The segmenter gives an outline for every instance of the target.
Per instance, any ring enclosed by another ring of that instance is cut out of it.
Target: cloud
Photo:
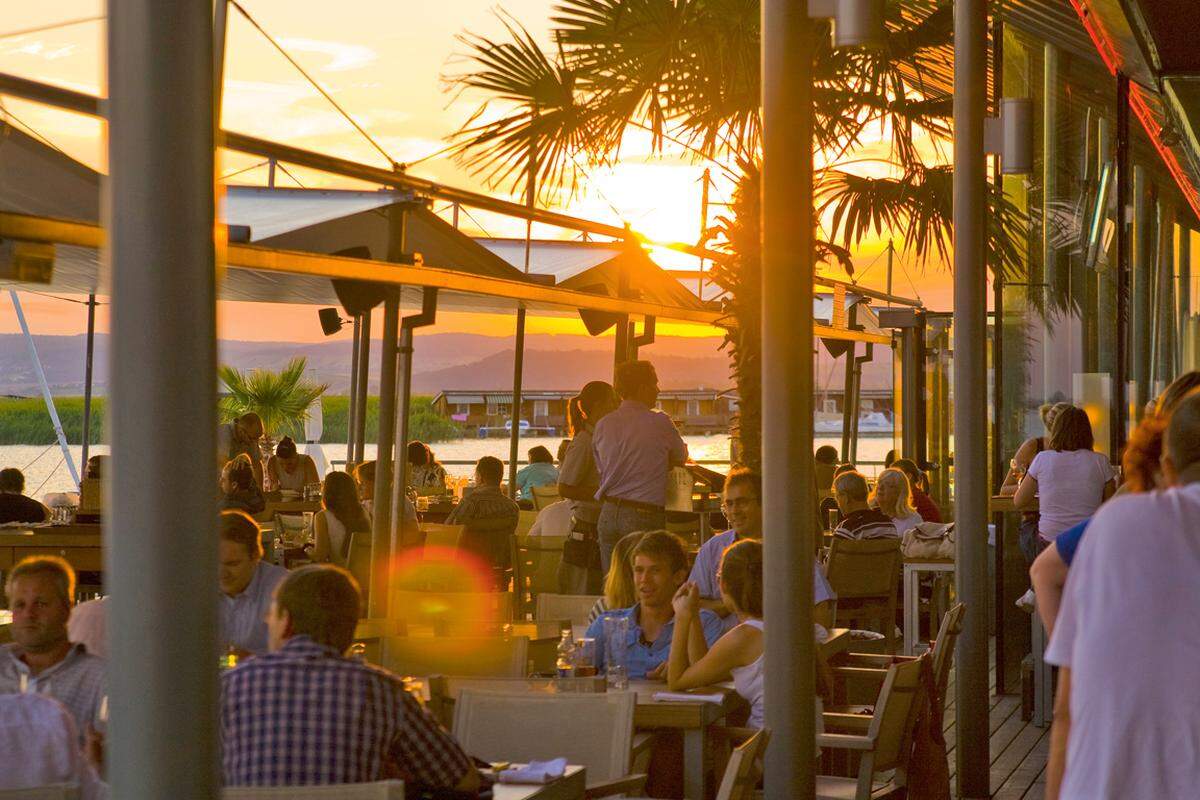
[[[319,69],[323,72],[338,72],[362,68],[378,59],[378,54],[371,48],[363,45],[298,37],[284,37],[279,39],[280,44],[291,54],[298,52],[323,54],[329,57],[330,61]]]

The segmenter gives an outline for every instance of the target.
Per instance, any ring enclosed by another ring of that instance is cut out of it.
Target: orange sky
[[[443,77],[460,69],[455,57],[464,50],[454,37],[464,31],[500,36],[495,0],[454,0],[445,4],[420,0],[343,0],[335,6],[315,0],[244,0],[248,10],[399,161],[412,161],[442,149],[446,135],[460,128],[478,104],[475,96],[455,99],[444,91]],[[231,9],[222,123],[228,128],[382,166],[382,157],[243,19]],[[632,134],[616,166],[593,170],[566,206],[573,214],[633,227],[662,238],[696,241],[700,226],[700,174],[704,168],[675,157],[651,157],[647,139]],[[104,27],[97,21],[25,36],[0,38],[0,70],[96,93],[102,84]],[[313,307],[222,303],[219,313],[221,338],[310,341],[322,339]],[[7,109],[72,155],[97,169],[104,169],[100,122],[5,98]],[[6,3],[0,33],[104,14],[104,0],[57,0],[53,4]],[[85,329],[84,306],[27,294],[22,300],[35,333],[77,333]],[[894,271],[895,293],[921,296],[931,308],[949,308],[949,275],[934,263],[921,272],[915,265],[905,264]],[[513,320],[499,315],[440,314],[437,329],[511,335]],[[554,0],[506,0],[502,7],[544,41]],[[488,190],[452,161],[438,157],[412,168],[411,173],[476,190]],[[881,242],[869,242],[857,258],[865,285],[882,288],[886,280]],[[464,229],[504,235],[524,235],[523,223],[473,211],[474,220],[464,219]],[[530,319],[531,332],[583,332],[576,319]],[[336,177],[292,168],[305,186],[352,186]],[[226,173],[255,164],[254,157],[222,153],[221,168]],[[0,303],[0,333],[18,330],[9,302]],[[237,182],[265,184],[265,167],[237,175]],[[674,328],[669,333],[712,333],[707,329]],[[728,186],[718,186],[712,199],[724,201]],[[556,236],[562,233],[535,227],[534,235]],[[99,328],[104,331],[104,313],[99,313]],[[687,263],[663,263],[684,269]]]

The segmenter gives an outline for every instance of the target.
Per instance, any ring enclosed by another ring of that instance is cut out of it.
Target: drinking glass
[[[575,676],[581,678],[592,677],[597,674],[596,659],[596,642],[594,638],[580,638],[576,640],[575,659]]]
[[[629,631],[629,621],[627,617],[608,616],[603,619],[607,687],[616,690],[624,690],[629,688],[627,638]]]

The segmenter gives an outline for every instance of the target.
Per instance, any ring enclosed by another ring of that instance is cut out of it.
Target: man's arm
[[[1057,545],[1052,543],[1034,561],[1030,569],[1030,579],[1037,598],[1037,612],[1041,618],[1048,638],[1053,631],[1053,627],[1057,617],[1068,573],[1068,567],[1059,552]]]
[[[1058,686],[1054,709],[1047,774],[1045,800],[1058,800],[1067,764],[1067,750],[1071,724],[1069,697],[1070,699],[1071,672],[1070,668],[1062,667],[1059,672]]]

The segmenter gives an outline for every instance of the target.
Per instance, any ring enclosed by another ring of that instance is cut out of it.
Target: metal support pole
[[[82,448],[81,463],[85,471],[89,456],[91,420],[91,403],[93,387],[93,366],[95,319],[95,309],[96,303],[94,294],[89,294],[87,303],[88,307],[85,353],[85,377],[82,426]]]
[[[385,617],[387,613],[390,570],[391,524],[391,503],[393,476],[393,450],[396,406],[396,383],[399,315],[399,292],[392,290],[384,300],[383,337],[380,358],[380,392],[375,480],[373,532],[372,578],[369,594],[368,613],[371,618]]]
[[[1132,336],[1132,379],[1135,384],[1130,410],[1134,421],[1140,419],[1143,408],[1152,394],[1150,388],[1152,343],[1151,316],[1152,304],[1151,285],[1153,273],[1152,264],[1154,233],[1154,204],[1151,198],[1145,167],[1136,164],[1132,169],[1133,183],[1132,319],[1130,329]]]
[[[523,384],[523,366],[525,343],[526,310],[522,304],[517,310],[515,341],[513,386],[510,418],[511,422],[509,456],[509,494],[514,500],[517,496],[516,475],[519,450],[521,403]]]
[[[409,418],[411,406],[411,383],[414,348],[414,329],[431,325],[436,322],[438,290],[433,287],[424,287],[423,292],[422,312],[418,314],[405,317],[401,319],[398,371],[398,398],[396,410],[394,468],[396,478],[390,500],[392,519],[396,521],[394,531],[401,531],[403,518],[403,503],[407,485],[407,443],[409,439]],[[403,543],[393,536],[392,552],[396,554]]]
[[[762,179],[762,342],[764,563],[764,612],[771,634],[765,643],[765,692],[766,724],[774,732],[766,760],[765,793],[768,800],[810,800],[815,794],[814,760],[815,646],[813,635],[812,575],[813,535],[817,520],[814,493],[794,489],[813,485],[813,241],[815,226],[812,165],[813,85],[813,34],[805,0],[764,0],[762,7],[762,88],[764,157]]]
[[[1128,416],[1127,384],[1129,373],[1129,316],[1130,252],[1129,207],[1131,183],[1130,166],[1130,134],[1129,77],[1123,73],[1117,73],[1116,150],[1117,177],[1116,190],[1117,223],[1116,232],[1117,265],[1116,306],[1116,358],[1113,394],[1111,459],[1119,464],[1127,438]]]
[[[358,464],[365,461],[366,426],[368,407],[370,360],[371,323],[372,313],[368,308],[362,314],[362,323],[357,380],[355,422],[356,426],[354,459]]]
[[[1004,289],[1004,278],[1002,265],[990,264],[993,293],[992,368],[993,379],[991,432],[992,438],[992,470],[993,492],[998,493],[1006,472],[1004,432]],[[992,517],[996,533],[993,551],[995,658],[996,694],[1004,694],[1006,689],[1005,572],[1005,515],[997,514]],[[997,115],[1003,90],[1003,22],[997,17],[993,17],[991,27],[993,78],[992,84],[991,113]],[[994,159],[992,166],[991,182],[994,188],[1003,190],[1003,181],[999,159]]]
[[[711,169],[706,167],[702,175],[701,217],[700,232],[698,247],[705,247],[708,242],[708,228],[711,176]],[[706,264],[705,259],[701,258],[699,264],[699,271],[697,291],[697,296],[702,302],[704,299],[705,268]]]
[[[362,324],[361,315],[354,315],[353,322],[353,331],[351,355],[351,367],[348,392],[347,413],[347,433],[346,460],[348,465],[355,463],[355,437],[357,430],[356,422],[358,377]]]
[[[954,7],[954,170],[953,179],[954,273],[954,497],[957,538],[956,591],[967,607],[956,660],[957,744],[956,751],[958,797],[989,798],[989,731],[987,521],[990,490],[988,483],[986,309],[986,175],[984,148],[984,123],[987,107],[987,0],[958,0]]]
[[[108,609],[108,630],[113,653],[137,654],[108,674],[111,720],[108,736],[108,777],[113,798],[212,798],[219,795],[217,729],[216,484],[216,360],[214,216],[213,17],[209,3],[177,3],[168,14],[155,0],[110,0],[108,7],[108,196],[103,204],[107,242],[104,254],[112,275],[110,428],[114,466],[105,474],[110,493],[105,536],[105,574],[112,591]],[[195,455],[178,460],[178,451]]]
[[[851,463],[851,442],[853,426],[857,412],[853,405],[853,389],[856,343],[852,341],[847,343],[848,349],[844,355],[845,359],[843,386],[842,435],[841,446],[841,458],[844,463]]]
[[[21,330],[27,343],[31,362],[58,442],[71,477],[78,490],[80,484],[79,475],[64,431],[39,357],[16,290],[9,289],[9,293]]]
[[[1184,369],[1184,353],[1186,346],[1186,338],[1187,322],[1191,315],[1191,229],[1185,225],[1179,227],[1179,239],[1177,247],[1178,261],[1178,276],[1176,286],[1178,318],[1175,334],[1175,374],[1181,374]]]

